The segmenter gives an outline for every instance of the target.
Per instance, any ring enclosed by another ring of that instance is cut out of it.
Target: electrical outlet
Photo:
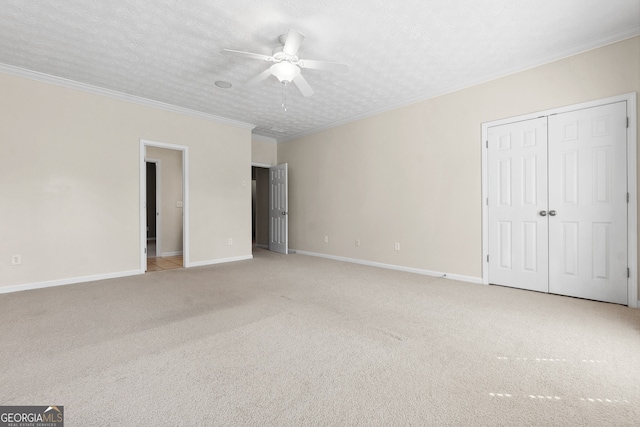
[[[16,266],[21,264],[21,256],[19,255],[12,255],[11,262],[12,265]]]
[[[329,242],[329,238],[328,236],[324,236],[324,243],[328,243]]]
[[[228,240],[228,245],[233,245],[233,240],[234,239],[230,238]]]
[[[181,201],[176,201],[176,207],[178,208],[182,208],[183,206],[183,202]]]
[[[400,244],[399,242],[395,242],[394,249],[396,251],[400,251]]]
[[[356,239],[355,242],[355,246],[360,246],[360,239]]]

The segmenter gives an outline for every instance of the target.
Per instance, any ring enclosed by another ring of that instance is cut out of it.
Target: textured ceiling
[[[447,92],[589,49],[597,46],[640,34],[640,0],[259,0],[118,0],[104,1],[70,0],[0,0],[0,63],[255,125],[254,134],[284,140],[376,112]],[[270,54],[279,36],[292,27],[307,35],[298,53],[299,57],[348,63],[352,69],[346,75],[307,69],[302,72],[316,94],[305,99],[293,85],[287,88],[287,112],[282,107],[282,86],[273,76],[251,88],[241,85],[268,67],[270,63],[220,54],[223,48]],[[234,87],[224,90],[213,85],[218,80],[229,81]]]

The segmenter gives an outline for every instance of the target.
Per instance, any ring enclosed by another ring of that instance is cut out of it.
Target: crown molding
[[[240,128],[253,130],[256,126],[255,125],[218,116],[170,104],[124,93],[91,85],[51,75],[0,63],[0,72],[37,81],[106,97],[172,112],[203,119]]]
[[[536,58],[525,64],[474,80],[468,81],[462,84],[427,93],[423,93],[411,98],[375,109],[315,128],[278,139],[278,143],[290,141],[314,134],[346,124],[421,102],[505,77],[577,55],[629,39],[640,35],[640,25],[635,25],[623,29],[607,36],[591,40],[569,49]]]

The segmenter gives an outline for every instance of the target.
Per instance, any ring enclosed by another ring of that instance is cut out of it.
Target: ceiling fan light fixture
[[[282,83],[287,83],[292,81],[296,77],[300,74],[300,68],[296,65],[292,63],[287,61],[283,61],[275,64],[270,67],[271,74],[275,76]]]

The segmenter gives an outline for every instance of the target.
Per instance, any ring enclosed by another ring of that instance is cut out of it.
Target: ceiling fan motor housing
[[[274,62],[288,61],[294,63],[294,64],[298,62],[298,58],[296,55],[292,55],[288,54],[283,51],[283,46],[278,46],[272,50],[272,55]]]

